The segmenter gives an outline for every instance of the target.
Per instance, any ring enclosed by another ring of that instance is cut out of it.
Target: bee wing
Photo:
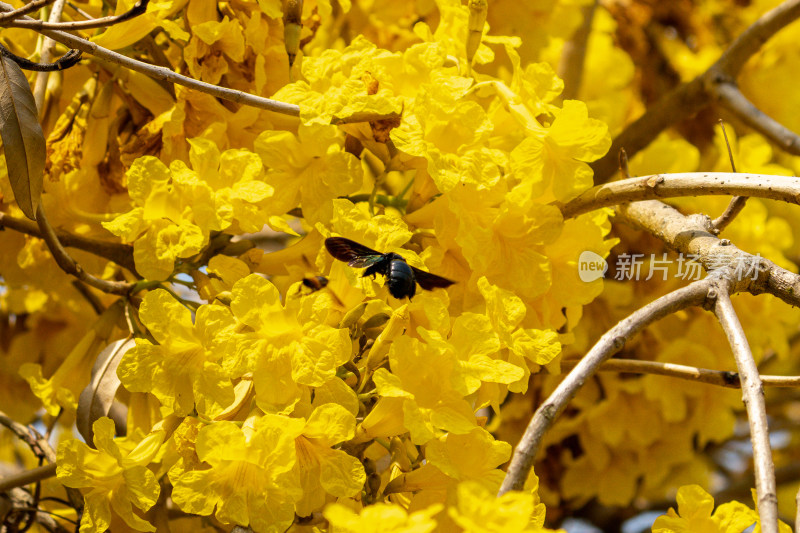
[[[349,266],[361,268],[375,263],[384,255],[354,241],[340,237],[333,237],[325,239],[325,245],[330,254],[335,258],[343,262],[347,262]]]
[[[432,290],[435,288],[445,288],[455,283],[455,282],[446,278],[426,272],[412,266],[413,271],[417,282],[424,290]]]

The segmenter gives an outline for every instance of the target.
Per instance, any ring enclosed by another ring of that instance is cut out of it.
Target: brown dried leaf
[[[92,378],[90,382],[82,392],[79,399],[76,417],[76,425],[80,433],[90,446],[93,441],[93,435],[92,424],[99,418],[109,414],[116,394],[121,384],[117,374],[117,368],[124,354],[130,349],[135,346],[135,342],[132,338],[116,340],[108,345],[98,356],[92,371]]]
[[[46,158],[46,145],[42,129],[39,123],[37,109],[29,83],[19,66],[13,61],[0,55],[0,137],[3,143],[10,182],[18,205],[25,215],[32,220],[36,219],[36,210],[40,201],[43,185],[43,174]]]

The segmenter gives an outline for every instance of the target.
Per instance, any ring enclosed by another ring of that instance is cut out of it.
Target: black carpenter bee
[[[366,267],[362,277],[378,274],[385,276],[390,294],[394,297],[400,299],[406,297],[410,299],[415,295],[417,282],[425,290],[431,290],[435,288],[445,288],[456,282],[421,270],[407,264],[403,257],[395,253],[381,253],[348,239],[339,237],[326,238],[325,245],[330,254],[335,258],[346,263],[352,267],[362,268]]]

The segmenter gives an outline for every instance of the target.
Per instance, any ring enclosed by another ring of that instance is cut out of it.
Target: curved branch
[[[706,369],[692,366],[670,363],[630,359],[615,359],[604,362],[598,370],[602,372],[616,372],[623,373],[657,375],[676,378],[685,380],[728,388],[740,389],[742,385],[739,373],[735,372]],[[761,375],[762,385],[778,388],[800,388],[800,376],[785,376]],[[561,368],[570,369],[575,367],[580,360],[565,360],[561,362]]]
[[[80,60],[82,55],[81,51],[71,49],[59,59],[52,63],[46,62],[34,62],[13,53],[0,43],[0,55],[8,58],[15,62],[23,69],[41,72],[49,72],[63,70],[77,64]]]
[[[136,60],[97,45],[90,41],[62,31],[42,29],[42,34],[70,48],[79,50],[105,61],[117,64],[156,79],[184,86],[223,99],[237,103],[286,115],[298,117],[300,113],[300,106],[262,97],[236,90],[230,89],[207,83],[179,74],[170,69],[153,65]],[[400,117],[396,112],[385,115],[374,113],[362,113],[354,116],[342,118],[333,117],[332,124],[342,124],[390,119]],[[9,12],[14,9],[10,4],[0,1],[0,12]],[[28,17],[21,20],[33,20]]]
[[[47,220],[42,204],[37,208],[36,216],[42,237],[55,260],[61,269],[87,284],[109,294],[128,295],[135,284],[124,282],[118,282],[103,280],[92,275],[87,272],[68,254],[59,241],[57,236]]]
[[[800,0],[790,0],[784,2],[775,8],[766,13],[740,34],[721,56],[716,63],[715,66],[729,75],[735,78],[748,60],[759,51],[763,44],[784,27],[800,17]]]
[[[511,490],[522,490],[529,474],[545,433],[588,379],[596,372],[601,364],[622,348],[627,340],[650,324],[670,314],[689,307],[703,304],[712,282],[708,280],[701,280],[661,297],[633,313],[604,334],[540,407],[536,411],[515,450],[505,478],[499,492],[500,496]]]
[[[716,95],[720,104],[731,112],[746,124],[769,139],[785,151],[793,155],[800,155],[800,137],[789,129],[784,126],[761,111],[744,96],[734,83],[721,83],[716,89]]]
[[[82,250],[111,261],[131,272],[136,272],[132,255],[133,251],[132,246],[124,244],[92,239],[64,232],[56,232],[57,237],[62,246]],[[0,212],[0,229],[8,228],[33,237],[42,238],[42,234],[35,223],[29,220],[12,217]]]
[[[45,29],[52,30],[60,30],[71,31],[91,29],[105,27],[123,22],[145,13],[150,0],[139,0],[130,10],[119,15],[103,17],[101,18],[82,21],[60,22],[47,22],[40,20],[15,18],[7,27],[14,27],[25,28],[40,31]]]
[[[69,47],[94,56],[99,59],[114,63],[157,79],[185,86],[211,95],[238,103],[293,116],[299,116],[299,106],[273,100],[231,89],[225,88],[199,81],[177,73],[167,68],[151,65],[128,57],[97,45],[90,41],[62,31],[45,29],[40,32],[46,36]],[[13,10],[12,6],[4,2],[0,2],[0,11],[8,12]],[[33,20],[28,17],[24,17],[20,20]]]
[[[618,205],[623,203],[662,198],[711,195],[723,195],[766,198],[800,205],[800,180],[796,177],[760,174],[713,172],[701,173],[685,173],[661,174],[631,178],[596,186],[560,207],[565,219],[572,218],[596,209]]]
[[[662,98],[614,139],[608,153],[600,159],[590,164],[595,174],[595,183],[599,184],[607,182],[617,171],[616,156],[620,148],[625,148],[631,157],[645,147],[670,125],[690,117],[717,99],[721,87],[733,83],[745,62],[760,49],[767,40],[781,29],[800,17],[800,0],[788,0],[776,8],[766,13],[741,34],[709,69],[691,81],[676,88]]]
[[[4,22],[10,21],[39,9],[53,3],[54,0],[32,0],[32,1],[19,8],[12,11],[0,14],[0,25]]]
[[[729,294],[733,285],[727,280],[721,279],[716,282],[714,291],[716,295],[714,311],[729,341],[742,381],[742,393],[750,427],[754,464],[758,512],[760,516],[761,531],[768,533],[778,533],[778,509],[775,474],[770,443],[763,386],[757,367],[740,321],[733,308]],[[713,296],[710,291],[709,297]]]

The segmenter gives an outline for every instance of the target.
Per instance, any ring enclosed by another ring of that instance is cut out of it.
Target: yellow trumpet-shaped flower
[[[212,304],[201,306],[196,313],[196,320],[193,325],[190,312],[180,304],[166,291],[160,289],[146,294],[140,309],[140,318],[159,344],[153,344],[145,339],[137,339],[137,345],[123,356],[118,369],[118,376],[127,389],[134,392],[150,392],[156,396],[165,408],[179,416],[188,415],[195,407],[199,413],[212,418],[219,414],[234,401],[234,390],[228,372],[223,368],[232,365],[232,353],[226,352],[227,342],[236,327],[236,321],[226,306]]]
[[[103,416],[93,424],[95,450],[74,438],[60,443],[57,454],[57,475],[60,482],[67,486],[80,489],[84,496],[85,506],[80,528],[81,533],[101,533],[107,530],[115,520],[122,519],[130,528],[140,531],[156,531],[155,527],[140,517],[137,511],[147,511],[157,500],[161,490],[154,474],[147,467],[158,451],[165,437],[165,430],[155,431],[138,442],[130,438],[114,438],[114,421]]]
[[[274,415],[266,415],[241,429],[233,422],[218,422],[202,428],[197,435],[196,450],[198,458],[209,465],[209,469],[181,472],[174,476],[172,499],[185,512],[207,516],[213,514],[222,523],[249,526],[257,533],[285,531],[294,520],[294,503],[300,496],[296,480],[288,473],[296,463],[295,440],[303,429],[303,420]]]

